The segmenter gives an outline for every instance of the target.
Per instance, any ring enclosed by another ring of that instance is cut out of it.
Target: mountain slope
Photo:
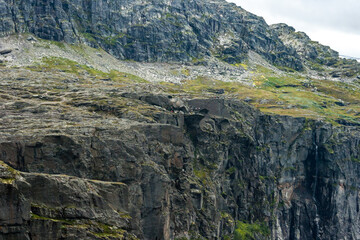
[[[19,1],[1,0],[0,36],[5,36],[16,33],[32,33],[41,38],[49,40],[62,41],[69,43],[84,43],[90,46],[102,48],[119,59],[152,62],[193,62],[203,64],[211,57],[232,64],[244,62],[248,57],[249,50],[259,54],[272,64],[283,69],[291,68],[297,71],[306,69],[323,70],[321,65],[333,66],[342,70],[333,69],[329,72],[331,77],[356,77],[359,72],[359,64],[349,61],[335,65],[339,62],[338,53],[309,39],[305,34],[296,32],[290,27],[283,25],[268,26],[262,18],[252,14],[233,4],[222,1],[206,1],[202,0],[190,1],[106,1],[102,0],[90,1],[83,0],[77,1],[58,0],[50,1]],[[347,71],[350,66],[351,70]]]
[[[65,41],[69,43],[86,43],[91,46],[98,46],[103,48],[120,59],[130,59],[138,61],[190,61],[210,56],[216,57],[229,63],[237,63],[246,59],[248,50],[252,50],[258,53],[274,64],[301,70],[302,66],[298,56],[293,50],[286,47],[273,33],[263,19],[245,11],[236,5],[221,1],[205,1],[201,0],[191,1],[107,1],[100,0],[92,1],[68,1],[64,0],[46,1],[27,1],[15,2],[8,0],[1,0],[0,7],[3,16],[0,21],[0,35],[29,32],[47,40]]]
[[[0,123],[0,240],[31,239],[150,239],[236,239],[264,240],[269,239],[360,239],[360,99],[359,64],[353,61],[341,59],[335,51],[311,40],[308,36],[284,24],[268,26],[263,19],[225,1],[178,1],[26,0],[16,1],[0,0]]]

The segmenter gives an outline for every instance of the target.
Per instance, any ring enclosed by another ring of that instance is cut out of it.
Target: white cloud
[[[323,29],[321,30],[313,31],[309,31],[308,35],[313,39],[325,45],[327,45],[336,50],[342,55],[344,55],[356,57],[360,57],[360,35],[353,34],[335,30]]]
[[[299,31],[305,31],[312,39],[329,46],[343,55],[347,55],[351,56],[360,57],[360,14],[358,13],[360,8],[360,1],[356,0],[293,0],[230,0],[245,9],[264,18],[268,24],[283,22],[295,28]]]

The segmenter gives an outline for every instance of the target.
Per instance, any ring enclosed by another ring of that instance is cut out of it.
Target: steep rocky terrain
[[[360,104],[359,64],[355,61],[340,59],[337,52],[310,39],[307,35],[284,24],[268,26],[262,18],[224,1],[130,1],[0,0],[0,239],[179,239],[353,239],[360,239]]]
[[[2,68],[1,88],[1,137],[0,141],[1,163],[1,239],[72,239],[76,238],[93,239],[180,239],[185,238],[215,239],[232,237],[238,220],[237,231],[240,236],[259,239],[359,239],[360,133],[357,126],[334,126],[325,122],[282,116],[268,116],[235,99],[216,95],[199,98],[189,95],[169,94],[164,87],[142,83],[131,85],[87,78],[79,78],[63,73],[32,72],[28,70]]]
[[[0,35],[7,35],[13,33],[19,33],[30,32],[41,38],[72,43],[81,42],[93,46],[101,47],[120,59],[131,59],[139,61],[160,61],[164,62],[175,61],[201,61],[204,57],[213,56],[221,59],[229,63],[236,63],[244,60],[248,51],[252,49],[276,65],[290,67],[300,71],[303,67],[298,55],[292,50],[286,47],[270,29],[263,19],[225,1],[133,1],[82,1],[55,0],[51,1],[24,1],[16,2],[8,0],[0,0],[0,11],[3,16],[0,21]]]
[[[321,74],[329,73],[330,76],[334,78],[344,78],[357,76],[360,70],[360,66],[357,60],[353,59],[341,59],[339,62],[339,54],[327,46],[321,45],[320,43],[313,41],[303,32],[296,32],[294,28],[289,26],[285,24],[275,24],[270,27],[278,34],[279,37],[287,47],[294,48],[305,64],[309,69],[317,71]]]

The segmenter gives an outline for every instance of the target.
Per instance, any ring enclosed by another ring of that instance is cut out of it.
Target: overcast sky
[[[351,56],[360,58],[360,0],[230,0],[246,10],[263,17],[268,24],[278,23],[282,22],[294,27],[298,31],[306,32],[312,39],[330,47],[343,55]]]

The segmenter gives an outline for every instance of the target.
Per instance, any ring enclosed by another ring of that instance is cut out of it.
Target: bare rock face
[[[288,46],[296,49],[296,51],[299,55],[305,59],[313,62],[317,62],[318,64],[331,65],[337,63],[339,56],[338,52],[334,51],[330,47],[322,45],[320,43],[313,41],[303,32],[297,32],[294,28],[287,25],[283,23],[279,24],[275,24],[270,26],[279,36],[282,41]]]
[[[89,239],[97,239],[102,235],[116,239],[133,237],[132,235],[128,235],[125,229],[129,228],[129,217],[125,213],[129,203],[128,193],[128,189],[126,185],[118,182],[106,182],[76,178],[63,175],[52,175],[36,173],[21,173],[11,168],[2,162],[2,174],[15,172],[11,178],[1,178],[1,186],[5,195],[2,200],[1,233],[1,239],[74,239],[78,238]]]
[[[332,68],[329,74],[329,77],[338,78],[355,78],[360,70],[360,66],[358,62],[354,59],[339,59],[339,53],[333,50],[329,47],[321,44],[319,42],[313,41],[303,32],[294,31],[295,29],[283,23],[271,25],[270,27],[278,36],[287,47],[295,49],[297,53],[303,61],[307,67],[313,70],[318,71],[323,73],[328,66]]]
[[[93,1],[68,1],[64,0],[44,1],[40,0],[15,2],[7,0],[0,0],[0,37],[14,33],[23,33],[30,32],[41,38],[58,41],[65,41],[69,43],[84,42],[91,46],[99,46],[120,59],[130,59],[138,61],[183,62],[196,61],[205,57],[213,56],[229,63],[237,63],[246,59],[248,51],[252,50],[258,53],[274,64],[281,66],[286,66],[298,70],[302,70],[302,63],[294,50],[286,47],[272,31],[262,18],[254,15],[233,4],[222,1],[165,1],[161,0],[153,1],[105,1],[101,0]]]
[[[237,221],[256,226],[261,226],[262,230],[252,235],[257,239],[358,239],[360,235],[359,213],[360,133],[357,126],[335,127],[326,123],[298,118],[264,115],[240,101],[222,98],[201,99],[179,98],[175,102],[182,102],[182,110],[176,110],[168,96],[137,92],[130,94],[118,93],[131,102],[135,99],[145,106],[156,106],[158,112],[153,111],[153,123],[141,118],[131,122],[125,119],[134,117],[126,114],[117,122],[110,116],[118,114],[114,108],[92,108],[96,101],[88,97],[88,104],[79,106],[79,101],[73,103],[72,110],[57,118],[61,105],[48,105],[47,111],[36,111],[36,102],[29,104],[6,104],[3,119],[9,126],[2,130],[0,145],[0,186],[2,194],[0,198],[0,239],[176,239],[180,238],[223,239],[233,236]],[[20,122],[29,127],[27,131],[12,129]],[[76,114],[83,114],[83,121],[74,125],[68,124],[77,119]],[[18,118],[17,111],[21,111],[34,121]],[[39,116],[48,127],[33,125]],[[88,115],[83,112],[84,108],[95,109],[94,115]],[[62,127],[52,128],[52,124],[60,123]],[[107,124],[98,124],[106,120]]]

